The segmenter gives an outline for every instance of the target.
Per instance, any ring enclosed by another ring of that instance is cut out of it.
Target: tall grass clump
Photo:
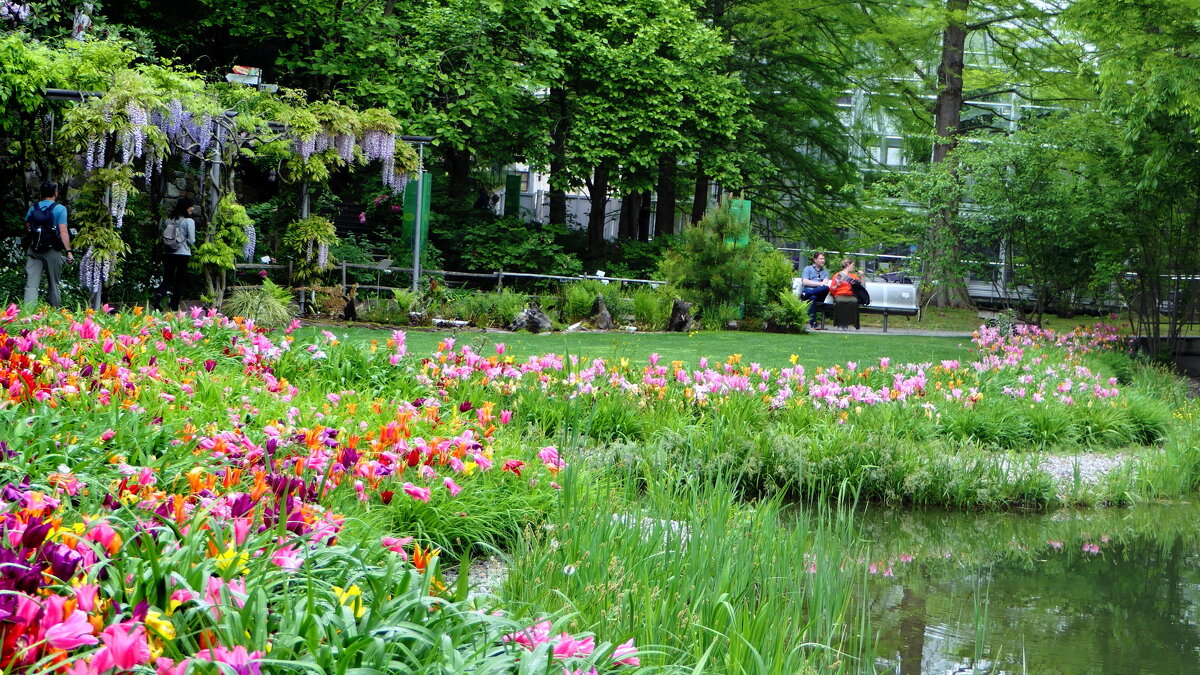
[[[264,278],[261,286],[257,288],[243,288],[235,290],[224,302],[223,311],[230,316],[239,316],[253,320],[258,324],[269,327],[278,327],[285,326],[295,317],[291,304],[291,291],[274,283],[268,278]]]
[[[799,673],[819,668],[824,672],[859,672],[868,634],[851,605],[860,574],[856,565],[842,565],[857,556],[847,513],[833,510],[785,517],[779,500],[767,500],[751,505],[740,502],[733,486],[717,481],[682,486],[645,468],[640,477],[648,489],[642,494],[628,487],[606,490],[602,484],[569,480],[558,516],[549,532],[531,532],[517,556],[505,587],[505,597],[554,610],[573,611],[572,628],[600,627],[613,639],[633,638],[643,648],[642,665],[659,666],[707,664],[707,670],[719,672]]]
[[[671,313],[672,305],[671,298],[658,289],[650,288],[640,288],[633,292],[631,299],[633,317],[639,327],[651,330],[665,330]]]

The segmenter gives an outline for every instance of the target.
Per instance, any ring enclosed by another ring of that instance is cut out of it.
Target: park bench
[[[889,315],[917,316],[919,312],[916,286],[912,284],[865,281],[864,285],[871,297],[871,305],[858,307],[861,313],[879,314],[883,316],[883,331],[888,332],[888,319]],[[825,316],[832,314],[834,306],[831,296],[827,296],[824,302],[817,306],[823,324]],[[793,278],[793,292],[799,296],[801,289],[800,278]]]

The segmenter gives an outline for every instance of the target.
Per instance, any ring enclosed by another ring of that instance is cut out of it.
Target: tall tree
[[[911,160],[920,161],[929,156],[934,163],[953,161],[951,151],[964,131],[963,108],[984,112],[991,120],[999,120],[998,129],[1006,129],[1012,121],[991,105],[1001,96],[1041,103],[1060,103],[1088,98],[1071,66],[1078,63],[1084,51],[1083,44],[1064,40],[1054,21],[1061,10],[1053,4],[1031,0],[946,0],[938,7],[858,2],[866,27],[860,39],[871,56],[854,73],[856,84],[869,94],[871,107],[885,115],[910,140],[907,149]],[[925,244],[926,275],[933,283],[930,301],[939,306],[969,306],[962,261],[965,255],[963,236],[956,226],[959,203],[950,199],[931,218]]]

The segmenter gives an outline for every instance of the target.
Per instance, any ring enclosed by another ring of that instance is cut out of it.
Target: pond
[[[862,516],[862,532],[870,543],[867,605],[877,636],[876,661],[879,671],[905,675],[1060,673],[1070,675],[1200,673],[1200,506],[1191,502],[1094,511],[1066,511],[1050,514],[976,514],[870,509]]]

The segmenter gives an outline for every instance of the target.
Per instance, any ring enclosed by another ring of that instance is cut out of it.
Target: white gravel
[[[1111,455],[1102,455],[1085,453],[1071,456],[1046,455],[1042,457],[1039,463],[1039,468],[1046,471],[1060,484],[1072,484],[1075,479],[1076,466],[1078,466],[1080,483],[1084,485],[1094,485],[1100,482],[1106,474],[1124,465],[1131,457],[1123,454]]]

